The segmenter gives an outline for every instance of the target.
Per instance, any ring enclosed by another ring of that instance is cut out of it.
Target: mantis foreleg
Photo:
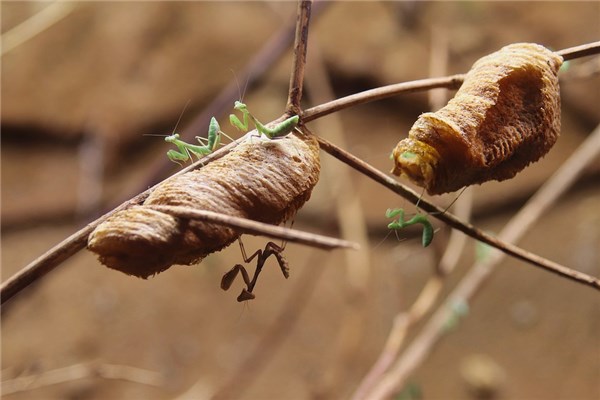
[[[167,157],[172,161],[178,163],[179,160],[185,162],[191,158],[192,154],[199,158],[205,155],[210,154],[211,150],[206,146],[202,146],[190,144],[183,141],[179,139],[180,135],[176,133],[165,137],[165,141],[173,144],[177,147],[179,151],[171,150],[167,152]]]
[[[177,163],[180,161],[185,162],[191,158],[193,153],[199,160],[201,157],[209,154],[217,148],[220,143],[221,134],[226,135],[220,129],[217,119],[212,116],[209,126],[208,134],[206,139],[200,137],[196,137],[199,142],[206,141],[207,145],[195,145],[187,143],[179,139],[179,134],[173,134],[165,138],[166,141],[175,145],[179,151],[173,150],[168,151],[167,155],[170,160]]]

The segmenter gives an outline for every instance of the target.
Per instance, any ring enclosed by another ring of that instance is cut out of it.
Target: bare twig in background
[[[453,305],[459,303],[468,303],[491,275],[495,268],[504,257],[502,253],[495,251],[484,260],[475,263],[467,274],[439,308],[418,336],[408,348],[387,375],[385,375],[368,397],[373,400],[387,398],[403,386],[407,378],[425,359],[434,345],[442,335],[446,324],[451,315]],[[600,154],[600,125],[594,131],[562,165],[558,171],[544,184],[528,202],[509,222],[498,236],[506,241],[517,242],[527,231],[548,209],[576,180],[588,164]]]
[[[445,251],[442,256],[437,267],[437,273],[443,276],[448,275],[454,269],[458,262],[460,256],[467,242],[467,236],[456,230],[452,230]],[[462,193],[453,208],[454,214],[461,220],[470,222],[473,202],[473,191],[472,187],[467,187]]]
[[[317,395],[323,398],[335,398],[341,395],[333,391],[348,379],[344,375],[347,371],[346,365],[355,364],[360,354],[356,350],[364,339],[368,316],[367,312],[371,265],[369,257],[369,240],[366,220],[357,191],[349,170],[339,163],[329,158],[321,159],[322,171],[321,179],[326,180],[330,199],[326,202],[331,205],[330,213],[335,214],[342,238],[357,242],[362,246],[358,252],[345,252],[345,297],[347,306],[340,312],[342,316],[337,326],[337,335],[331,347],[332,357],[329,367],[324,368],[316,388]],[[314,42],[311,48],[311,62],[309,66],[309,78],[307,85],[312,103],[323,102],[335,98],[329,77],[318,45]],[[344,130],[340,116],[335,115],[330,118],[317,121],[314,127],[323,136],[340,143],[345,143]]]
[[[593,42],[557,51],[555,52],[559,55],[562,56],[565,61],[597,54],[600,54],[600,41],[596,41],[598,42]]]
[[[69,382],[80,379],[99,378],[121,380],[146,385],[153,386],[161,388],[165,386],[165,380],[161,373],[124,365],[105,364],[93,362],[91,363],[83,363],[30,375],[2,381],[1,383],[3,395],[7,395],[36,389],[48,386]]]
[[[434,25],[431,30],[431,43],[429,55],[429,76],[433,78],[446,75],[448,70],[449,54],[449,36],[448,31],[445,27]],[[431,111],[436,111],[441,108],[447,103],[448,97],[448,91],[444,89],[433,89],[428,92],[428,96],[429,106]]]
[[[89,126],[79,146],[78,158],[79,164],[79,171],[77,197],[77,214],[81,217],[86,217],[86,221],[92,213],[98,210],[101,201],[103,188],[103,182],[104,162],[106,147],[106,136],[99,134],[98,130],[99,126]]]
[[[187,207],[155,205],[149,205],[145,207],[152,209],[181,218],[198,220],[206,222],[214,222],[222,225],[240,229],[245,233],[265,236],[289,241],[323,249],[346,248],[358,249],[358,245],[347,241],[292,229],[259,222],[237,217],[225,215],[205,210],[198,210]]]
[[[50,3],[37,13],[13,28],[2,34],[1,56],[5,54],[39,34],[70,14],[74,9],[77,3],[73,2],[54,1]]]

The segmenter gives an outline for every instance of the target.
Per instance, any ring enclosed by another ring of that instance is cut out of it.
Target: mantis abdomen
[[[312,138],[290,135],[284,140],[273,141],[255,137],[240,144],[225,156],[199,169],[171,178],[158,187],[143,204],[117,213],[96,228],[88,239],[88,248],[98,254],[100,261],[109,267],[129,274],[144,278],[165,270],[175,263],[189,265],[198,262],[207,255],[226,247],[239,237],[240,232],[218,224],[184,220],[144,207],[146,205],[171,205],[191,207],[273,224],[278,224],[293,216],[308,199],[318,179],[320,169],[318,143]]]
[[[509,45],[477,61],[466,76],[463,84],[455,96],[445,107],[434,113],[423,113],[411,128],[407,139],[401,140],[393,151],[395,165],[393,174],[406,176],[432,194],[438,194],[455,191],[463,187],[491,180],[503,180],[512,178],[530,163],[536,161],[548,152],[557,139],[560,131],[560,97],[557,73],[562,63],[562,58],[539,44],[520,43]]]

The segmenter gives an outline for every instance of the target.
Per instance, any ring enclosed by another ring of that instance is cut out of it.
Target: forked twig
[[[258,80],[272,65],[276,63],[289,48],[294,39],[295,27],[283,23],[281,28],[275,33],[267,41],[239,73],[239,79],[246,82],[249,87]],[[224,88],[183,131],[181,135],[182,139],[191,140],[200,132],[207,129],[211,117],[220,115],[224,110],[228,110],[240,94],[237,82],[233,81]],[[172,167],[172,163],[166,159],[162,158],[152,166],[146,178],[142,179],[143,185],[137,191],[152,185],[166,176]],[[312,9],[312,15],[316,16],[328,6],[329,2],[318,2]]]

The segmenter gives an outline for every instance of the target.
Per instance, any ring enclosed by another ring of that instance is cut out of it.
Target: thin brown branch
[[[368,90],[344,97],[313,107],[305,111],[302,116],[303,122],[308,122],[346,108],[394,96],[403,93],[410,93],[438,88],[458,89],[464,81],[464,74],[450,76],[439,78],[432,78],[394,84],[380,87]]]
[[[293,61],[286,111],[289,114],[299,115],[301,112],[300,102],[302,98],[308,39],[308,34],[312,4],[312,0],[299,0],[298,4],[296,24]]]
[[[600,280],[596,278],[531,253],[480,230],[470,224],[460,220],[456,217],[422,198],[415,192],[399,183],[387,175],[351,154],[322,138],[317,137],[321,148],[333,156],[377,182],[403,197],[414,204],[419,203],[419,207],[450,226],[509,255],[533,265],[571,280],[591,287],[600,291]]]
[[[207,222],[212,222],[242,230],[245,233],[267,236],[272,238],[281,239],[323,249],[348,248],[355,249],[359,248],[358,244],[343,240],[273,225],[237,217],[229,216],[214,212],[205,210],[198,210],[187,207],[156,205],[148,205],[146,207],[181,218],[197,220]]]
[[[464,74],[461,74],[438,78],[431,78],[389,85],[365,91],[351,95],[323,104],[313,107],[305,111],[302,118],[304,123],[346,108],[394,96],[403,93],[409,93],[437,88],[458,89],[461,85],[464,79]],[[555,52],[566,60],[570,60],[600,53],[600,41],[591,43],[565,49]]]
[[[557,51],[555,52],[559,55],[562,56],[565,61],[588,56],[595,55],[600,53],[600,41],[590,43],[569,48]]]
[[[468,303],[491,275],[494,269],[505,256],[499,252],[493,252],[485,260],[475,263],[459,284],[449,296],[447,301],[441,305],[415,340],[406,350],[403,356],[370,394],[368,399],[382,399],[391,396],[397,389],[402,387],[409,375],[424,361],[434,345],[442,336],[446,324],[452,313],[453,304],[460,303]],[[499,235],[502,240],[513,242],[518,241],[527,231],[576,180],[584,170],[586,166],[600,154],[600,124],[594,131],[562,165],[558,171],[545,183],[519,212],[512,218]]]

